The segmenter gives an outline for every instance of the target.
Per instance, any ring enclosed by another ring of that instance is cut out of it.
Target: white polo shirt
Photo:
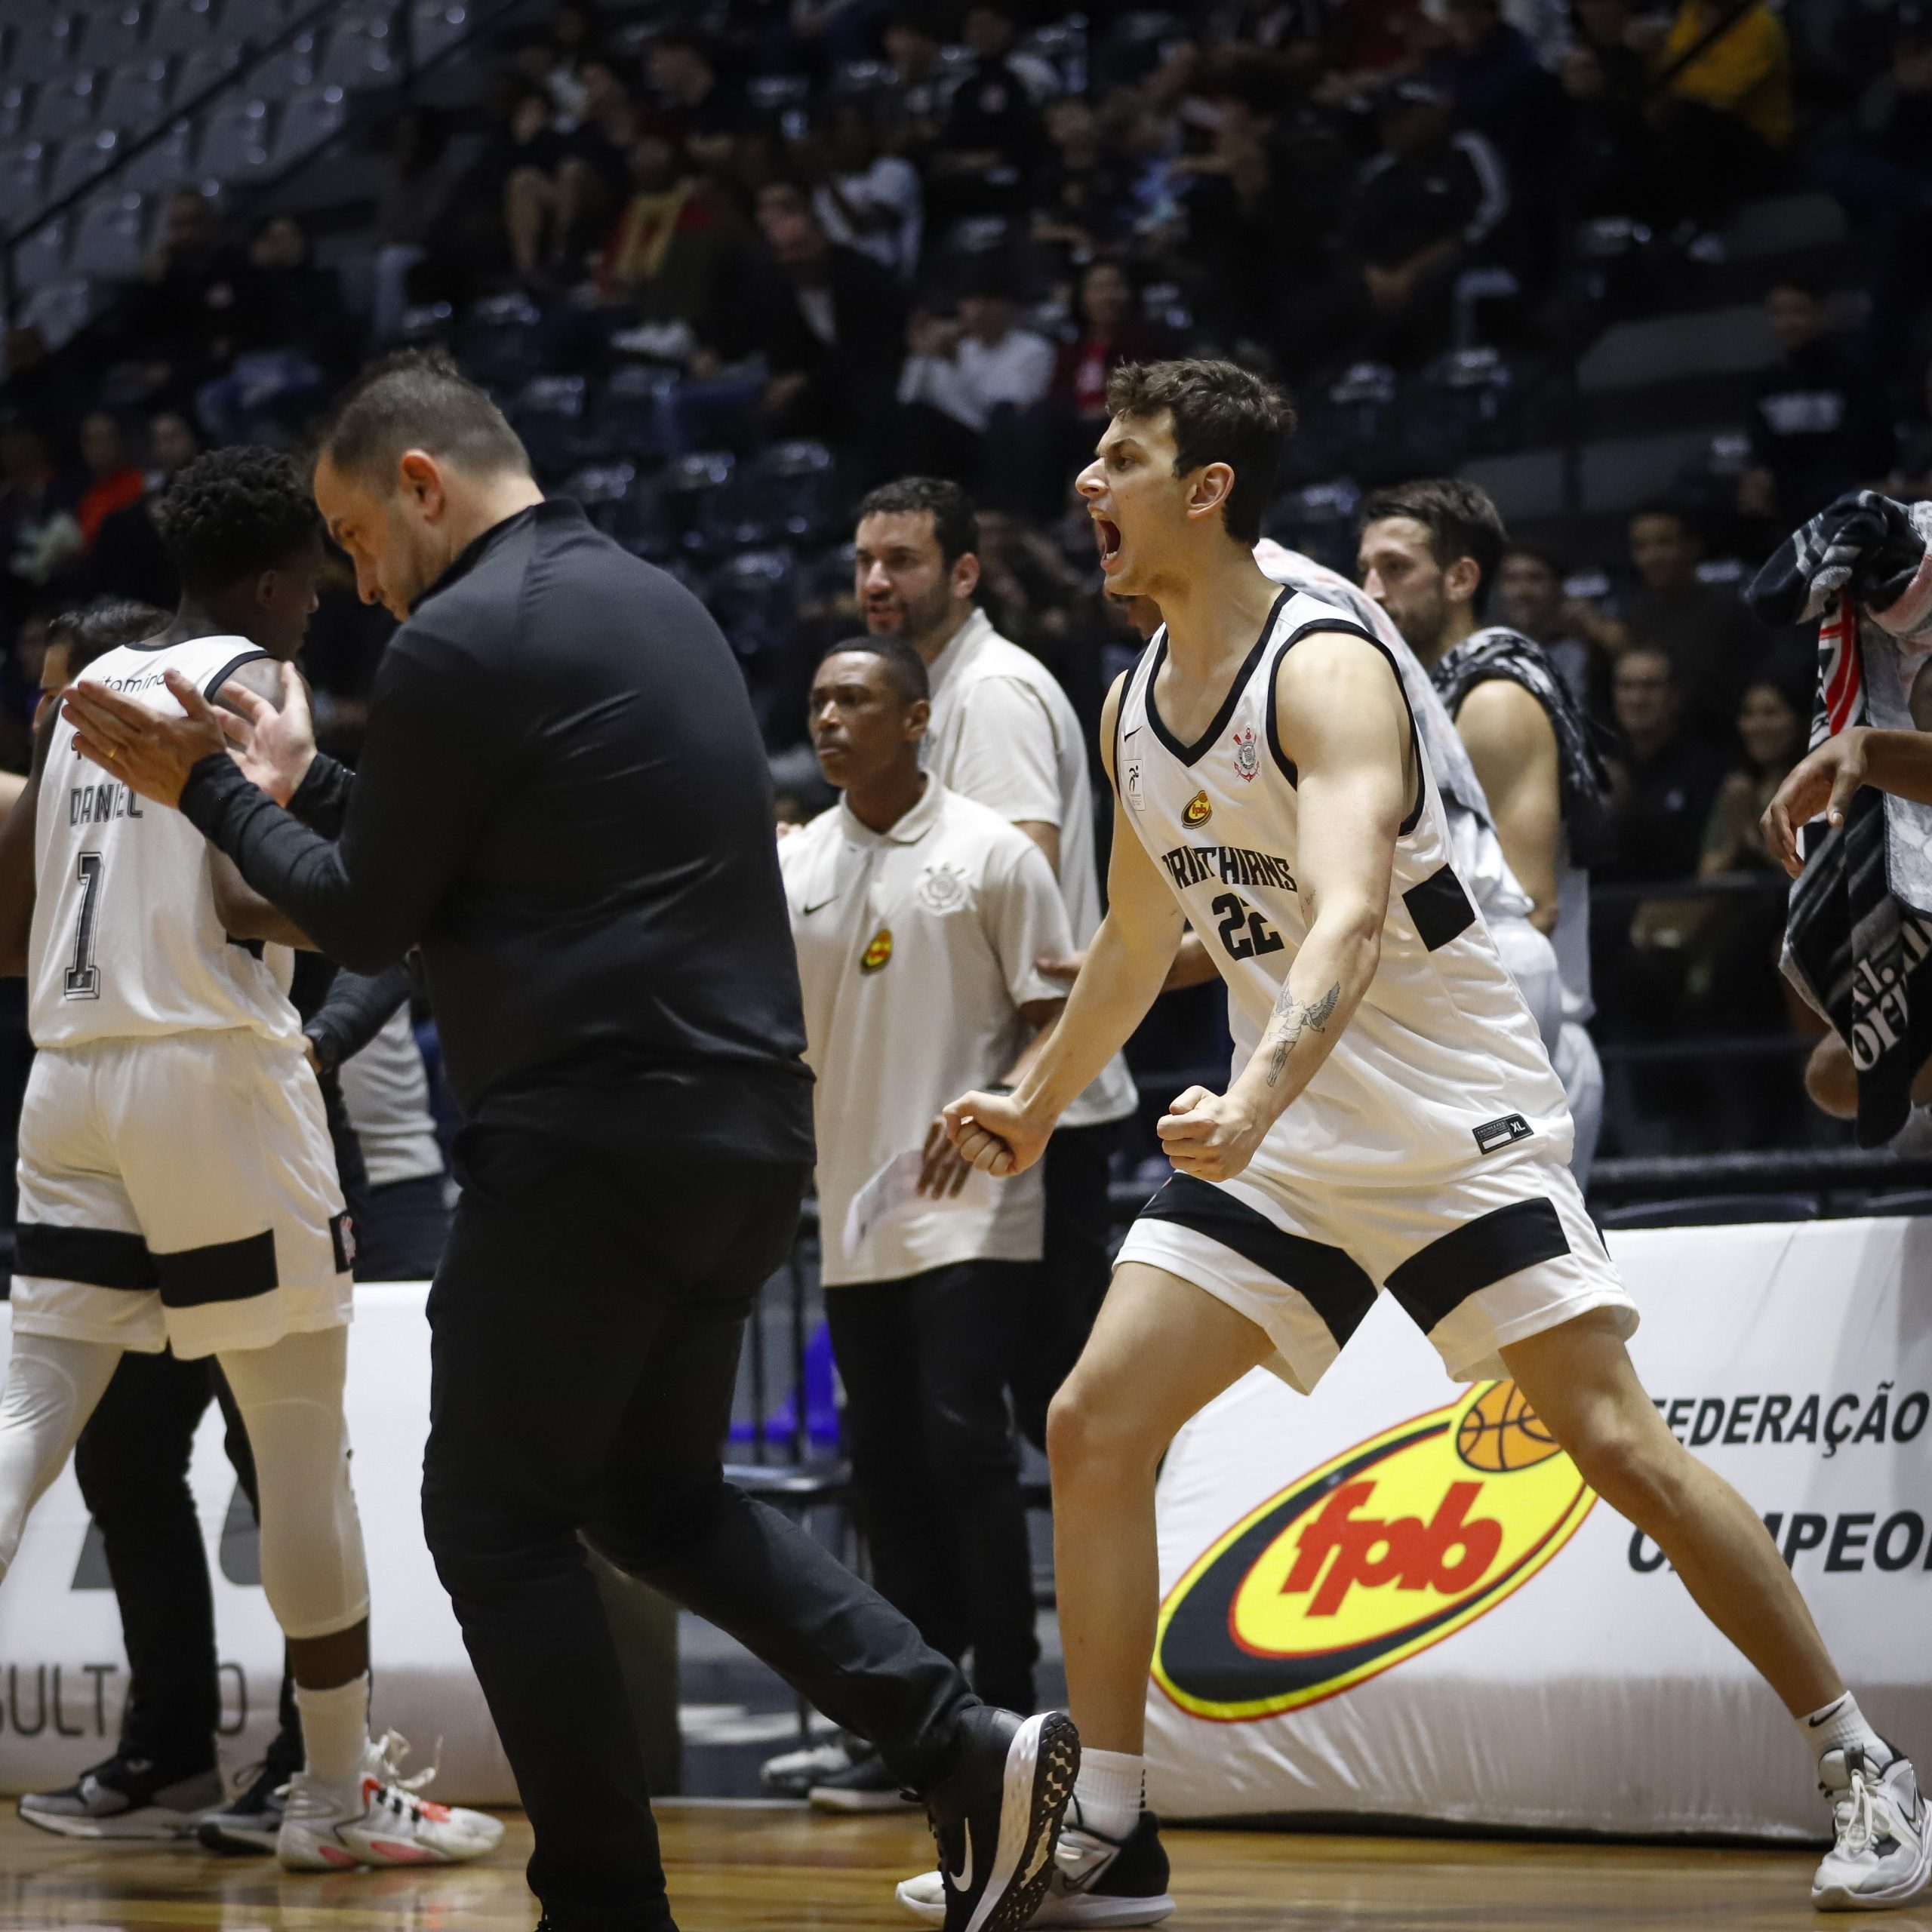
[[[1075,951],[1088,948],[1101,921],[1101,906],[1094,831],[1094,808],[1086,746],[1077,716],[1057,679],[1038,659],[998,634],[984,612],[977,609],[928,667],[932,712],[924,745],[924,767],[949,788],[991,809],[1008,822],[1037,821],[1055,825],[1059,832],[1059,882]],[[1118,1121],[1134,1112],[1137,1092],[1124,1058],[1117,1055],[1097,1080],[1066,1109],[1060,1124],[1073,1128]]]
[[[991,1205],[922,1211],[872,1229],[851,1253],[846,1252],[846,1216],[854,1195],[891,1159],[921,1146],[938,1110],[962,1093],[1003,1078],[1030,1035],[1017,1010],[1022,1004],[1063,997],[1066,989],[1037,973],[1035,961],[1073,944],[1059,892],[1043,854],[1001,817],[929,779],[924,797],[885,834],[868,829],[841,802],[781,842],[779,857],[798,958],[808,1038],[805,1059],[814,1071],[823,1278],[826,1285],[897,1279],[969,1260],[1038,1260],[1041,1255],[1041,1170],[984,1184]]]

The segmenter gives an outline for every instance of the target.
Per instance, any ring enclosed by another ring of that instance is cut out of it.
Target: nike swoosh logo
[[[958,1873],[948,1872],[947,1876],[955,1890],[961,1893],[970,1892],[972,1887],[974,1864],[970,1827],[962,1826],[961,1834],[964,1847],[961,1866]]]
[[[801,909],[801,916],[809,916],[833,903],[838,895],[835,895],[832,897],[820,902],[817,905],[804,906]]]

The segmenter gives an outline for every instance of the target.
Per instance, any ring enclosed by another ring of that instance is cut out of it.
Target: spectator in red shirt
[[[1109,416],[1105,392],[1109,375],[1122,363],[1155,359],[1161,352],[1157,333],[1135,312],[1133,288],[1124,269],[1116,262],[1103,258],[1092,263],[1082,278],[1078,300],[1081,325],[1078,336],[1060,349],[1051,392],[1054,398],[1069,405],[1083,423],[1103,423]]]
[[[129,460],[120,424],[106,411],[94,411],[83,419],[79,429],[79,449],[89,481],[76,506],[75,515],[81,532],[84,553],[91,551],[103,519],[139,500],[146,490],[144,474]]]

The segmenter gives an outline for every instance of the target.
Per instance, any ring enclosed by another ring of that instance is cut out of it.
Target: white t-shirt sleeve
[[[1063,814],[1057,777],[1057,749],[1052,718],[1037,695],[1016,678],[991,676],[973,688],[964,700],[957,750],[945,780],[948,786],[1013,823],[1038,822],[1060,826]]]
[[[1074,951],[1072,933],[1059,888],[1044,856],[1029,839],[1021,848],[988,868],[984,916],[1010,996],[1016,1005],[1065,997],[1067,986],[1039,973],[1036,962],[1043,957],[1065,958]]]

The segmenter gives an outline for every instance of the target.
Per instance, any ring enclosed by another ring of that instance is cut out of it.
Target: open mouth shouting
[[[1108,518],[1095,515],[1093,518],[1100,564],[1103,572],[1109,571],[1118,558],[1121,546],[1121,536],[1118,525]]]

